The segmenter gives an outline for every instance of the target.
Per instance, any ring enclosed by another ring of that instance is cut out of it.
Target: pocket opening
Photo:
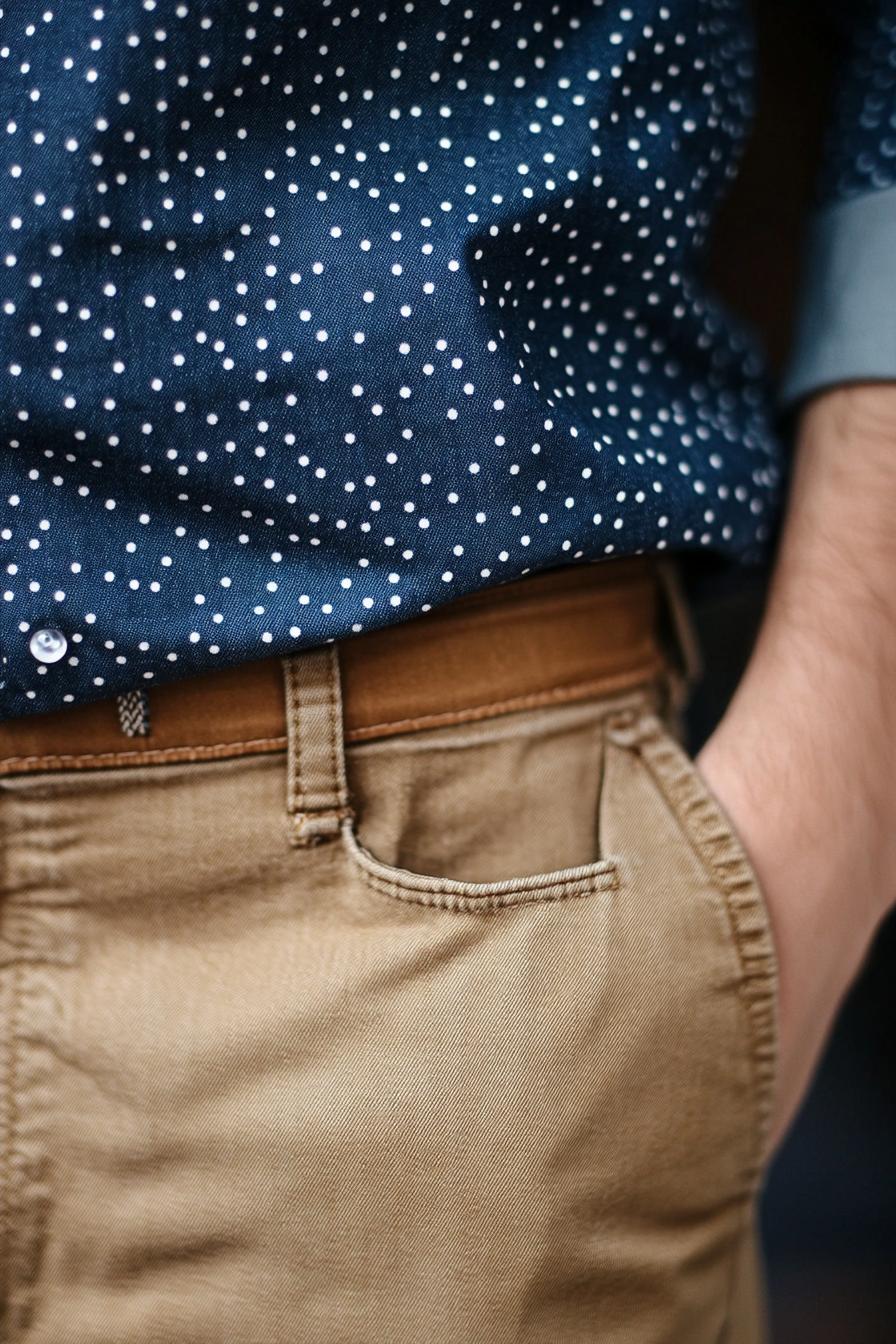
[[[396,897],[455,908],[484,909],[574,897],[603,884],[616,865],[604,858],[598,829],[602,789],[604,724],[608,710],[620,707],[619,698],[608,707],[605,701],[529,711],[494,722],[437,730],[397,740],[391,752],[385,743],[350,748],[347,767],[359,821],[350,833],[352,856],[368,882]]]
[[[777,961],[769,914],[756,874],[733,826],[694,763],[653,714],[623,714],[608,721],[608,740],[640,758],[691,848],[723,900],[741,972],[740,991],[750,1045],[757,1113],[755,1175],[758,1182],[767,1145],[777,1080],[779,1031],[778,1016],[779,991]]]
[[[350,857],[368,886],[380,894],[402,901],[464,913],[489,913],[517,906],[583,898],[618,887],[617,865],[611,860],[600,860],[592,864],[527,877],[480,883],[423,875],[379,862],[360,842],[350,821],[343,823],[343,840]]]

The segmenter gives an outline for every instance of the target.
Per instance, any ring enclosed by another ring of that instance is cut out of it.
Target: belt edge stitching
[[[344,736],[347,743],[362,742],[434,728],[478,721],[541,706],[571,702],[648,683],[661,672],[663,663],[658,659],[647,665],[630,672],[463,709],[347,729]],[[285,735],[225,743],[167,747],[135,751],[16,757],[0,759],[0,777],[20,773],[88,769],[121,768],[143,764],[156,765],[218,759],[253,754],[269,754],[287,749],[287,739]]]

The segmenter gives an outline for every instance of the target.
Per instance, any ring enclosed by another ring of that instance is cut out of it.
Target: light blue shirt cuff
[[[801,301],[794,347],[780,394],[787,406],[817,390],[833,384],[867,380],[896,380],[896,187],[875,191],[821,210],[811,223],[805,257]]]

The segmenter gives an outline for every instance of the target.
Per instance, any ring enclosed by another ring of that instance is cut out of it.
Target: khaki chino
[[[12,1344],[759,1344],[763,1331],[755,1251],[754,1207],[774,1083],[776,1020],[774,955],[761,895],[731,827],[658,717],[655,691],[639,691],[342,747],[336,655],[329,651],[295,660],[288,670],[289,752],[114,770],[23,774],[1,780],[2,894],[0,913],[0,1165],[3,1335]]]

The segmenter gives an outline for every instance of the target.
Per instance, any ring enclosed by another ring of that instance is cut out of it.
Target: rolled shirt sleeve
[[[820,209],[811,222],[805,256],[802,295],[794,345],[781,396],[787,406],[826,386],[851,381],[896,379],[896,187],[867,193]]]
[[[807,230],[800,303],[791,358],[782,386],[782,400],[787,406],[826,386],[852,381],[896,379],[896,0],[831,0],[827,7],[837,25],[841,57],[818,194],[818,204]]]

